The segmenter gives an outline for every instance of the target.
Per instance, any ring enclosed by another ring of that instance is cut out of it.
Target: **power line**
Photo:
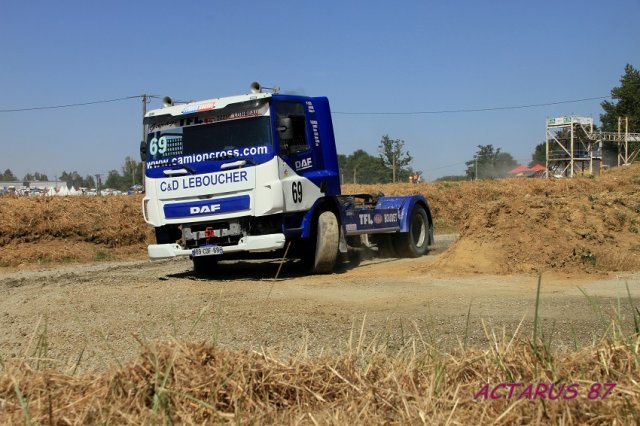
[[[131,96],[112,99],[106,100],[101,100],[70,104],[50,106],[44,106],[24,108],[10,109],[0,109],[0,113],[17,112],[40,110],[56,109],[76,107],[83,106],[116,102],[121,101],[138,98],[142,97],[142,94],[137,96]]]
[[[606,99],[611,98],[611,96],[598,96],[600,97],[595,97],[572,100],[559,101],[553,102],[534,104],[511,106],[492,107],[473,109],[438,110],[428,111],[391,112],[354,112],[332,111],[332,114],[353,115],[416,115],[435,114],[458,113],[484,112],[489,111],[523,109],[546,106],[550,106],[564,104]]]
[[[611,95],[578,99],[534,104],[507,106],[491,107],[472,109],[436,110],[428,111],[415,111],[393,112],[360,112],[338,111],[332,111],[332,114],[351,115],[414,115],[466,113],[521,109],[549,106],[597,100],[610,99]],[[78,107],[99,104],[110,103],[140,98],[145,96],[149,98],[162,98],[157,95],[135,95],[130,96],[105,100],[100,100],[69,104],[8,109],[0,109],[0,113],[20,112],[56,109]]]

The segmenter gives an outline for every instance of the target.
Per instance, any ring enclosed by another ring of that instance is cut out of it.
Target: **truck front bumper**
[[[281,234],[272,234],[256,236],[246,236],[241,238],[237,245],[227,246],[222,247],[223,253],[232,253],[244,251],[251,252],[264,252],[271,251],[283,248],[286,240],[285,235]],[[178,244],[175,243],[171,244],[154,244],[148,246],[148,255],[153,260],[177,257],[178,256],[189,256],[193,253],[191,249],[186,249]]]

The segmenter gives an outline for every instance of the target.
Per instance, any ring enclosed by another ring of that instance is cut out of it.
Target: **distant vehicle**
[[[129,195],[138,194],[139,194],[143,193],[144,189],[142,185],[138,184],[136,184],[131,186],[128,192]]]

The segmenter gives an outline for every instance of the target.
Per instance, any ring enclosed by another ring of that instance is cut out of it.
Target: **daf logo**
[[[308,158],[296,161],[295,162],[295,166],[296,170],[302,170],[307,169],[313,167],[311,158]]]
[[[193,215],[208,213],[214,213],[220,210],[221,207],[220,204],[210,204],[212,205],[196,206],[190,207],[190,214]]]

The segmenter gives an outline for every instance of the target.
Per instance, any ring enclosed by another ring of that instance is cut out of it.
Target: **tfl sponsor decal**
[[[384,222],[387,223],[393,223],[398,222],[398,213],[386,213],[382,216],[384,217]]]
[[[383,213],[385,214],[377,213],[372,217],[370,213],[364,214],[359,214],[359,221],[360,225],[379,225],[383,223],[387,224],[392,223],[394,224],[398,222],[398,213]]]

